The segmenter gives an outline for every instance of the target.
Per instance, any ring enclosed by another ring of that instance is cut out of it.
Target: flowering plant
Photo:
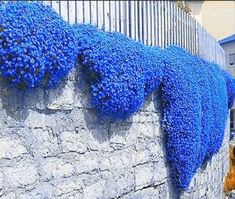
[[[14,86],[22,88],[51,87],[55,85],[74,67],[77,57],[90,85],[93,105],[101,116],[108,116],[114,119],[124,119],[140,109],[146,97],[161,86],[162,116],[162,126],[166,133],[166,147],[167,159],[172,169],[173,178],[176,186],[183,189],[188,187],[191,180],[197,169],[215,153],[220,149],[223,138],[228,108],[232,107],[235,95],[235,82],[227,72],[221,70],[218,65],[189,54],[185,49],[175,46],[171,46],[163,50],[157,47],[146,46],[119,33],[105,32],[90,25],[76,24],[71,27],[68,23],[64,22],[60,16],[48,6],[39,3],[29,2],[11,2],[0,5],[0,75],[5,78]]]
[[[167,158],[172,170],[173,177],[176,187],[184,189],[188,187],[191,180],[197,169],[206,161],[212,157],[212,155],[218,151],[222,143],[227,115],[227,109],[228,103],[227,99],[226,84],[219,66],[187,53],[184,49],[174,46],[170,46],[165,51],[165,59],[166,63],[162,85],[162,126],[166,133],[166,148]]]
[[[223,75],[226,82],[227,89],[228,103],[228,107],[229,109],[232,108],[234,102],[235,96],[235,81],[234,79],[227,71],[223,70]]]
[[[50,87],[56,85],[57,82],[66,75],[75,64],[76,58],[76,49],[74,33],[69,25],[51,8],[41,3],[30,2],[9,2],[0,6],[0,75],[5,78],[14,86],[22,88],[32,88],[40,86],[45,87]]]
[[[154,47],[148,47],[125,36],[120,33],[106,32],[100,30],[90,25],[80,25],[76,24],[74,27],[76,34],[79,53],[79,60],[91,85],[92,101],[93,106],[98,109],[98,112],[103,116],[109,116],[114,119],[122,119],[127,117],[139,110],[140,106],[143,104],[145,97],[158,87],[163,76],[163,70],[164,62],[161,49]]]

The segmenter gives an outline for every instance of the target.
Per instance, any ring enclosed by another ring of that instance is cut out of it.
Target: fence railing
[[[56,1],[43,1],[51,6],[67,21],[71,23],[90,23],[99,27],[107,31],[116,31],[121,32],[133,39],[140,41],[147,45],[157,45],[163,47],[165,47],[171,44],[175,44],[183,47],[192,53],[203,57],[208,60],[217,62],[219,64],[224,68],[224,51],[214,38],[209,34],[206,31],[195,19],[178,7],[171,1],[67,1]]]

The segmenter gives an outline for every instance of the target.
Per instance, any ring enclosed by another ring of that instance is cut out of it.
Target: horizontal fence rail
[[[89,23],[107,31],[116,31],[124,34],[147,45],[156,45],[164,48],[172,44],[178,45],[185,48],[193,54],[201,56],[210,61],[216,62],[223,67],[225,66],[224,55],[224,51],[215,39],[191,16],[180,8],[176,6],[174,2],[170,1],[69,1],[56,1],[44,1],[44,3],[51,6],[67,21],[72,24],[75,23]]]

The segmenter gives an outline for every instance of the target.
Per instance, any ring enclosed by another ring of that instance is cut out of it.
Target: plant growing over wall
[[[227,71],[223,70],[223,75],[226,82],[227,89],[228,103],[228,108],[232,108],[234,102],[235,96],[235,81],[232,77]]]
[[[166,132],[167,141],[166,144],[167,157],[172,169],[172,174],[176,187],[182,189],[188,188],[190,182],[197,169],[215,153],[218,151],[222,143],[227,115],[228,106],[226,84],[222,71],[217,64],[208,62],[198,57],[190,55],[187,51],[180,47],[172,46],[163,51],[156,47],[147,47],[124,36],[118,33],[103,32],[92,26],[88,25],[74,25],[78,43],[80,62],[91,85],[92,103],[101,115],[105,115],[115,119],[126,118],[139,109],[143,102],[145,97],[156,89],[162,84],[162,126]]]
[[[30,2],[8,2],[0,7],[0,70],[1,76],[5,78],[14,86],[22,88],[32,88],[40,86],[49,87],[56,85],[57,82],[66,75],[75,64],[76,58],[76,46],[73,32],[70,26],[51,8],[41,3]]]
[[[138,110],[143,103],[146,96],[158,87],[163,76],[163,68],[164,64],[162,56],[162,50],[155,47],[148,47],[125,36],[120,33],[106,32],[100,30],[90,25],[75,25],[74,28],[76,33],[79,52],[79,61],[82,65],[86,75],[91,84],[92,104],[102,116],[109,116],[115,119],[122,119],[127,117]]]
[[[226,84],[221,71],[218,65],[206,61],[194,56],[189,55],[183,48],[172,46],[165,49],[165,58],[166,62],[162,87],[162,126],[166,133],[166,146],[167,158],[170,164],[172,171],[172,175],[176,186],[181,189],[188,188],[190,182],[197,169],[216,152],[218,151],[222,143],[227,115],[227,101]]]
[[[172,175],[176,186],[181,189],[187,188],[196,170],[220,148],[223,138],[228,108],[232,106],[235,94],[235,82],[228,73],[221,70],[217,64],[210,63],[198,57],[190,55],[186,50],[175,46],[171,46],[164,50],[157,47],[146,46],[125,36],[120,33],[106,32],[99,30],[91,25],[77,24],[72,27],[62,20],[51,8],[40,3],[16,2],[0,6],[0,75],[8,80],[13,86],[20,87],[34,88],[39,86],[48,87],[56,85],[70,70],[75,64],[77,58],[90,84],[93,105],[102,116],[108,116],[114,119],[124,119],[140,109],[146,97],[161,85],[162,115],[162,126],[166,133],[166,145],[167,159],[172,169]]]

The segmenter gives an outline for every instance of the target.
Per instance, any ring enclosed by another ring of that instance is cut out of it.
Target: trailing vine
[[[223,70],[223,75],[226,82],[227,89],[228,103],[228,107],[229,109],[232,108],[234,102],[235,94],[235,81],[234,79],[227,71]]]
[[[174,46],[170,46],[165,51],[166,64],[162,86],[162,126],[166,133],[166,146],[167,158],[172,170],[172,174],[176,187],[181,189],[188,188],[190,182],[197,169],[206,161],[212,157],[212,155],[218,151],[222,143],[227,115],[228,106],[226,88],[226,84],[222,74],[222,71],[217,64],[210,63],[200,58],[191,55],[181,48]]]
[[[101,116],[107,116],[113,119],[125,119],[140,109],[146,97],[161,87],[162,117],[162,126],[166,133],[166,145],[167,159],[171,167],[173,180],[177,188],[182,189],[188,188],[191,180],[197,169],[215,153],[219,150],[223,139],[228,109],[232,107],[235,95],[235,81],[226,71],[222,71],[218,65],[188,53],[185,49],[175,46],[171,46],[163,50],[157,47],[146,46],[119,33],[102,31],[91,25],[77,24],[71,26],[63,20],[53,9],[40,3],[30,2],[12,2],[0,5],[0,76],[8,80],[13,87],[21,88],[54,87],[73,68],[78,60],[89,83],[92,97],[91,102]]]
[[[75,25],[74,28],[76,33],[78,48],[80,52],[79,55],[80,59],[79,60],[91,85],[92,105],[96,108],[101,116],[108,116],[114,119],[122,119],[126,118],[135,112],[139,110],[144,101],[145,97],[158,87],[163,77],[163,69],[164,65],[163,52],[160,48],[153,47],[149,47],[128,38],[120,33],[106,32],[100,30],[90,25],[83,25]]]
[[[61,17],[51,8],[41,3],[29,2],[9,2],[0,6],[0,68],[1,76],[9,81],[11,85],[20,88],[50,87],[54,86],[59,82],[61,78],[65,77],[71,69],[75,66],[76,56],[76,52],[75,37],[71,27],[67,22],[63,21]]]

